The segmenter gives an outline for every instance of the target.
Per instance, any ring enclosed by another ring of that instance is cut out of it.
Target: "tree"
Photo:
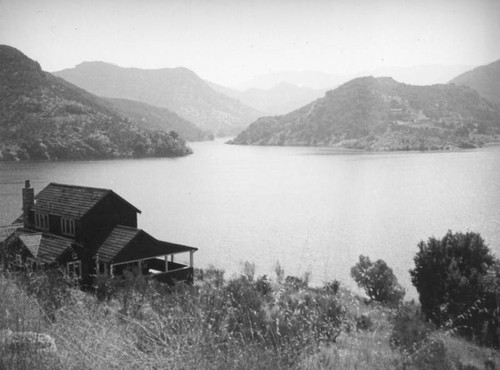
[[[405,293],[403,289],[399,284],[396,277],[393,273],[392,269],[388,267],[385,261],[379,259],[374,264],[370,261],[369,257],[361,255],[359,257],[359,262],[351,268],[351,275],[358,285],[359,287],[364,288],[366,293],[370,299],[383,303],[392,304],[398,304],[403,298]]]
[[[477,233],[472,232],[462,233],[453,233],[449,231],[441,240],[431,237],[427,242],[421,241],[418,245],[419,250],[414,258],[415,268],[410,271],[412,282],[418,291],[423,314],[436,325],[453,328],[459,333],[467,337],[486,338],[481,332],[492,330],[487,326],[498,322],[498,287],[495,287],[498,282],[498,262],[491,253],[481,236]],[[498,345],[493,342],[488,344]]]

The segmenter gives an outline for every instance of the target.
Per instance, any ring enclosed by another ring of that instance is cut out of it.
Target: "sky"
[[[125,67],[152,69],[183,66],[192,70],[205,79],[228,86],[232,86],[263,74],[284,71],[320,71],[337,75],[353,75],[362,71],[385,67],[405,67],[430,64],[479,66],[500,59],[500,1],[494,0],[275,0],[0,0],[0,43],[13,46],[40,63],[43,69],[51,72],[73,67],[84,61],[103,61]]]

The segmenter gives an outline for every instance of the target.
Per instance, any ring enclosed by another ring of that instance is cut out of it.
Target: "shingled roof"
[[[39,212],[44,212],[56,215],[75,218],[80,218],[88,212],[100,201],[105,197],[111,194],[130,206],[137,212],[140,213],[140,210],[122,198],[111,190],[98,188],[69,185],[63,184],[51,183],[36,195],[36,202],[32,210]]]
[[[74,249],[78,247],[77,249],[81,249],[81,245],[70,239],[58,236],[48,233],[43,233],[37,232],[35,233],[24,230],[19,232],[18,237],[23,244],[38,261],[46,263],[52,263],[58,260],[62,255],[62,254],[70,249]]]
[[[160,241],[156,239],[144,231],[139,229],[120,225],[114,228],[108,236],[97,252],[100,261],[105,262],[118,263],[156,257],[166,255],[192,251],[196,251],[197,248],[171,243]]]

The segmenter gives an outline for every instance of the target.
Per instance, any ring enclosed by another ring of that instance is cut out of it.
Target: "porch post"
[[[113,279],[114,275],[114,265],[112,264],[110,264],[110,275]]]
[[[190,267],[192,268],[194,264],[193,261],[194,263],[194,251],[190,251]]]
[[[139,259],[138,264],[139,273],[142,275],[142,260],[140,260]]]
[[[165,255],[165,272],[168,272],[168,255]]]

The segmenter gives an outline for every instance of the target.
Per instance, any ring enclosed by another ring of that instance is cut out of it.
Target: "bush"
[[[392,270],[383,260],[377,260],[374,264],[370,261],[369,257],[361,255],[359,257],[359,262],[351,268],[351,275],[358,285],[359,287],[363,288],[370,299],[382,303],[394,305],[398,304],[403,298],[405,293],[402,287],[398,284],[397,279]]]
[[[391,347],[398,348],[403,352],[407,354],[412,354],[424,345],[429,335],[433,330],[432,324],[427,323],[418,306],[412,302],[410,303],[405,303],[399,307],[393,319],[393,328],[390,340]]]
[[[454,233],[450,231],[440,240],[432,237],[426,242],[421,241],[418,246],[419,250],[414,259],[416,268],[410,271],[412,282],[418,291],[423,313],[429,319],[437,325],[452,328],[462,335],[468,338],[474,338],[489,345],[498,346],[498,335],[493,334],[498,326],[498,304],[500,297],[498,286],[500,275],[498,263],[479,234],[471,232],[463,233]],[[490,333],[488,336],[485,331]]]

